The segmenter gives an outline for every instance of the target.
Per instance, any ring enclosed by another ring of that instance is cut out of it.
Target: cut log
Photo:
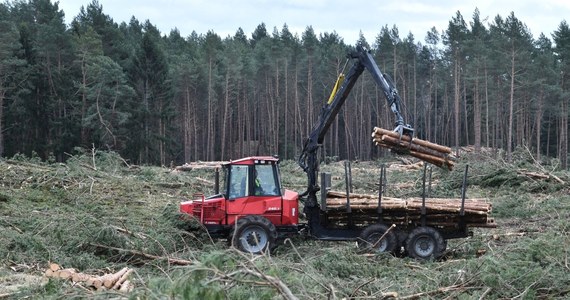
[[[73,273],[72,280],[74,282],[87,282],[91,277],[90,275],[82,273],[75,273],[74,275]]]
[[[56,276],[63,279],[71,279],[74,273],[78,272],[74,269],[68,268],[69,269],[63,269],[55,272],[53,273],[58,275]]]
[[[117,283],[122,276],[129,270],[127,267],[125,267],[119,271],[118,272],[113,274],[109,274],[103,281],[103,284],[106,288],[110,289],[114,287],[115,283]]]
[[[327,198],[346,198],[346,194],[345,192],[329,191],[327,193]],[[363,194],[351,193],[350,196],[350,198],[376,198],[377,196],[367,194]]]
[[[119,289],[119,291],[124,292],[129,292],[134,288],[129,280],[125,280],[121,285]]]
[[[132,269],[128,269],[127,271],[122,274],[120,278],[116,281],[112,288],[115,289],[120,289],[121,285],[125,282],[132,271]]]
[[[401,135],[401,139],[406,141],[415,143],[425,147],[430,148],[436,151],[444,153],[451,153],[452,149],[448,147],[433,143],[423,140],[415,138],[412,138],[406,135]],[[400,135],[396,132],[377,127],[374,127],[374,135],[387,135],[399,139]]]
[[[103,276],[95,278],[90,282],[88,281],[88,285],[90,283],[90,285],[99,290],[100,289],[103,287],[103,282],[102,278]]]
[[[54,272],[61,269],[61,268],[58,264],[54,263],[50,263],[49,265],[49,269]]]
[[[404,135],[400,136],[399,133],[376,127],[375,128],[372,134],[373,140],[378,146],[386,148],[400,154],[406,154],[435,165],[442,168],[446,168],[450,170],[454,167],[454,163],[449,155],[452,151],[451,148],[408,136]]]
[[[417,158],[430,163],[442,168],[446,167],[450,170],[453,170],[452,169],[455,164],[453,161],[446,159],[448,158],[443,158],[435,156],[425,153],[414,151],[410,151],[410,155]]]
[[[177,171],[191,171],[195,169],[212,169],[221,168],[221,165],[228,162],[216,161],[196,161],[198,162],[194,162],[186,163],[180,166],[175,167],[176,172]]]
[[[118,289],[129,291],[133,288],[131,283],[128,283],[128,286],[123,289],[121,289],[130,274],[131,274],[132,270],[126,267],[115,273],[102,275],[103,276],[95,276],[79,272],[75,269],[71,268],[63,269],[51,265],[44,273],[46,277],[55,278],[59,278],[73,281],[75,283],[82,283],[82,286],[92,287],[97,290],[106,290],[111,289],[120,290]],[[55,271],[52,269],[58,269]]]
[[[447,153],[437,151],[427,147],[422,146],[416,143],[414,143],[414,139],[410,142],[397,138],[388,135],[384,135],[379,138],[387,144],[391,144],[400,146],[404,148],[418,152],[423,153],[442,158],[446,157]]]

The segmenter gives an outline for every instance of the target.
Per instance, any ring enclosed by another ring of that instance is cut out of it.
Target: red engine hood
[[[221,207],[225,199],[222,195],[218,197],[212,198],[201,200],[203,199],[197,199],[186,201],[180,203],[180,212],[181,212],[189,214],[194,214],[198,211],[199,213],[200,208],[202,205],[206,207],[207,206],[212,206]]]

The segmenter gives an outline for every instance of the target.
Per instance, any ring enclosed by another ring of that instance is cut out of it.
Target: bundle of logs
[[[409,198],[405,199],[389,197],[382,197],[381,204],[383,221],[387,223],[402,225],[406,225],[420,222],[422,214],[422,198]],[[425,203],[425,211],[426,225],[441,227],[457,227],[461,218],[460,214],[462,203],[461,198],[426,198]],[[465,199],[463,220],[467,226],[493,228],[497,226],[493,219],[489,217],[493,206],[486,199],[480,198],[472,198],[470,199]],[[362,220],[366,220],[378,215],[378,195],[354,194],[350,194],[350,207],[353,212],[359,212],[351,215],[352,218],[362,218]],[[330,191],[327,194],[326,202],[329,219],[341,220],[347,217],[346,211],[347,205],[346,193]]]
[[[372,138],[376,145],[387,148],[396,153],[403,154],[408,154],[419,159],[433,164],[439,167],[451,170],[454,165],[454,163],[449,156],[452,152],[451,148],[405,135],[400,136],[399,133],[392,131],[376,127],[374,127]]]
[[[92,288],[98,290],[118,290],[124,292],[129,292],[134,288],[133,284],[127,279],[133,270],[126,267],[115,273],[105,274],[101,276],[95,276],[79,272],[72,268],[63,269],[57,264],[51,263],[45,272],[45,276],[51,278],[59,278],[72,281],[74,283],[81,283],[83,286]]]

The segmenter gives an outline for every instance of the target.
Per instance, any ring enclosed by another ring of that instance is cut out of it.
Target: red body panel
[[[282,217],[283,215],[282,225],[296,225],[299,223],[298,218],[299,218],[299,214],[298,201],[299,197],[298,193],[290,190],[285,190],[283,197],[283,204]]]
[[[194,216],[204,224],[231,225],[236,222],[236,218],[247,215],[260,215],[265,217],[271,221],[275,226],[286,225],[297,225],[299,212],[298,207],[298,193],[286,189],[283,196],[252,196],[244,197],[233,200],[227,200],[223,197],[208,199],[207,200],[199,199],[183,202],[180,205],[180,211]]]

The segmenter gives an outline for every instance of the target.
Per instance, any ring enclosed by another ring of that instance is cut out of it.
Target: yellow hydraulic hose
[[[334,86],[330,96],[327,102],[328,105],[330,105],[334,98],[341,84],[343,83],[345,76],[343,73],[340,73]]]

